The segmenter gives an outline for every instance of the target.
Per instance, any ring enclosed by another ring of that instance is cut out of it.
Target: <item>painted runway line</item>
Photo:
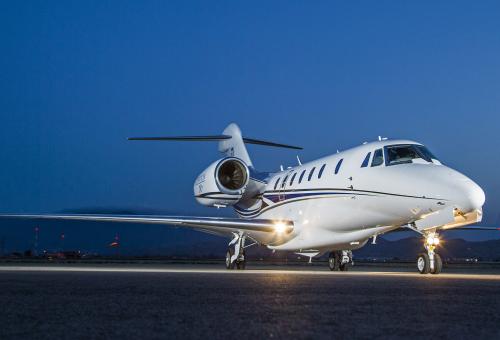
[[[490,280],[495,280],[500,281],[500,275],[484,274],[450,273],[444,273],[437,275],[422,275],[418,273],[406,272],[360,271],[340,272],[305,270],[287,270],[265,269],[243,270],[210,269],[196,268],[151,268],[129,267],[125,268],[121,267],[102,266],[90,266],[86,267],[72,266],[0,266],[0,272],[84,272],[107,273],[161,273],[184,274],[212,274],[235,275],[294,275],[350,277],[355,276],[382,277],[400,277],[434,279]]]

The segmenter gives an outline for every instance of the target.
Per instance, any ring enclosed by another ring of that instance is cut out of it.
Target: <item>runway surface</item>
[[[154,266],[120,265],[4,265],[0,265],[0,339],[49,338],[240,338],[394,338],[500,338],[500,275],[458,272],[438,275],[422,275],[411,272],[375,271],[329,272],[323,268],[283,268],[265,267],[258,270],[227,271],[211,265],[188,266],[184,265]]]

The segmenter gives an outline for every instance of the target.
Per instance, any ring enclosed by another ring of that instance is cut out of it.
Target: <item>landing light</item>
[[[431,236],[428,236],[426,242],[427,240],[427,244],[431,245],[435,245],[435,246],[439,245],[440,241],[439,238],[433,235],[429,235]]]
[[[281,234],[285,232],[287,228],[287,226],[282,222],[276,222],[274,226],[275,228],[276,233]]]

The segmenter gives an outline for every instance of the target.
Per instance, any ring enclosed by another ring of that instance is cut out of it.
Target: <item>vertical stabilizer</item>
[[[218,150],[223,153],[227,156],[232,157],[236,157],[244,161],[247,166],[252,166],[252,163],[244,143],[240,128],[234,123],[230,123],[224,130],[222,134],[224,135],[231,136],[231,138],[223,140],[219,142]]]

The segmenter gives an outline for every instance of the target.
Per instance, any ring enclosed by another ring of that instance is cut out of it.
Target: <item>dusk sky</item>
[[[207,165],[219,157],[216,143],[129,142],[127,136],[218,134],[231,122],[237,122],[246,136],[305,147],[299,154],[303,162],[374,139],[378,136],[413,139],[425,144],[446,164],[473,178],[486,191],[485,226],[500,223],[499,147],[500,107],[500,5],[499,1],[353,1],[265,1],[257,2],[223,1],[5,1],[0,3],[0,146],[0,212],[27,213],[57,212],[85,208],[157,210],[169,214],[215,215],[218,211],[196,205],[192,191],[193,180]],[[295,164],[296,151],[248,146],[256,168],[267,172]],[[12,234],[2,222],[0,233]]]

